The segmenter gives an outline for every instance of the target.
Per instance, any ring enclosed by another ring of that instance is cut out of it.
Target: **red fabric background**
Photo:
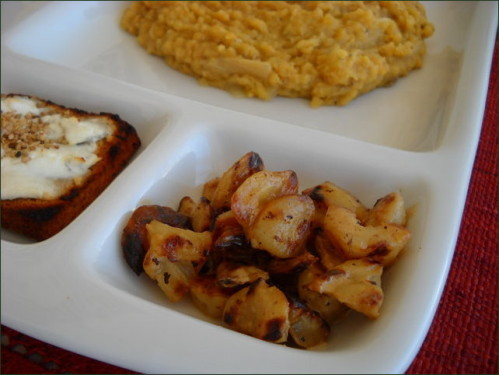
[[[420,351],[407,372],[411,374],[423,373],[476,374],[498,374],[498,182],[498,95],[497,88],[498,44],[496,40],[496,44],[481,135],[455,253],[446,286],[438,310],[427,337]]]
[[[441,374],[498,374],[498,161],[498,145],[497,42],[481,136],[456,249],[448,280],[434,320],[427,337],[414,361],[407,371],[408,374],[424,374],[428,373]],[[72,353],[37,340],[2,325],[1,373],[20,374],[37,373],[41,374],[84,373],[133,373],[133,372]]]

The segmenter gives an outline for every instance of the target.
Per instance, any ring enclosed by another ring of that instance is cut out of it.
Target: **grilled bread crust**
[[[74,183],[66,189],[64,193],[54,199],[41,199],[27,198],[1,199],[1,226],[5,228],[39,241],[44,240],[57,234],[77,217],[86,207],[90,205],[125,167],[141,145],[140,139],[134,127],[122,119],[117,115],[103,112],[99,113],[92,113],[73,108],[69,108],[33,96],[13,94],[8,94],[1,97],[9,97],[19,96],[29,98],[36,101],[40,106],[56,110],[59,115],[76,117],[79,119],[98,118],[105,121],[113,127],[113,134],[98,141],[96,153],[101,159],[93,165],[79,183]]]

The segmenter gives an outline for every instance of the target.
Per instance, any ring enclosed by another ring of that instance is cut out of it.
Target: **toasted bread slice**
[[[141,144],[135,128],[115,114],[105,113],[90,113],[77,109],[69,108],[32,96],[16,94],[2,94],[1,205],[1,223],[3,227],[37,240],[44,240],[58,233],[80,214],[112,181],[126,166]]]

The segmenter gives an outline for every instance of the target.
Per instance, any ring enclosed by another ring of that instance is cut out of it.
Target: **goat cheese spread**
[[[96,153],[98,141],[112,134],[112,127],[99,117],[81,119],[70,114],[58,112],[49,107],[38,107],[36,100],[21,96],[6,96],[1,99],[2,122],[1,133],[2,138],[1,147],[1,199],[31,198],[40,199],[53,199],[62,195],[67,188],[82,180],[92,166],[101,159]]]

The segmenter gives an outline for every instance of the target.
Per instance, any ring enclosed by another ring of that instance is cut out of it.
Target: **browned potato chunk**
[[[298,294],[301,300],[304,301],[309,308],[319,313],[323,319],[330,323],[337,321],[340,317],[344,316],[347,310],[346,306],[339,302],[334,296],[327,294],[322,294],[310,288],[310,284],[317,280],[321,281],[326,272],[319,264],[315,263],[300,273],[297,284]]]
[[[206,182],[203,186],[202,197],[206,198],[207,200],[211,202],[212,201],[217,187],[220,180],[220,177],[216,177]]]
[[[282,343],[287,341],[289,328],[289,303],[283,292],[276,287],[268,285],[262,278],[254,283],[238,291],[230,297],[225,306],[223,317],[224,322],[231,328],[239,332],[267,341],[277,343]]]
[[[151,221],[156,220],[175,227],[186,228],[189,224],[189,218],[175,211],[171,208],[157,205],[144,205],[135,209],[122,232],[121,241],[122,250],[126,261],[130,268],[139,276],[143,270],[143,263],[145,255],[149,247],[149,243],[146,225]]]
[[[319,259],[310,253],[311,252],[306,251],[304,253],[292,258],[278,259],[274,258],[269,262],[268,267],[268,271],[272,274],[284,274],[282,273],[290,274],[295,272],[299,272],[314,263]]]
[[[171,262],[175,262],[179,260],[188,261],[199,264],[205,260],[210,251],[212,240],[212,236],[211,232],[204,232],[200,233],[185,229],[177,228],[155,220],[145,226],[149,236],[150,248],[158,248],[157,253],[167,257]]]
[[[176,302],[189,292],[189,285],[196,272],[206,260],[210,250],[212,241],[212,237],[210,232],[206,232],[200,233],[189,230],[177,228],[159,222],[155,220],[146,225],[149,238],[150,247],[145,256],[143,267],[147,275],[154,280],[172,302]]]
[[[214,215],[213,209],[207,199],[202,197],[197,204],[191,197],[185,196],[187,197],[182,198],[179,204],[178,212],[189,217],[191,221],[192,229],[197,232],[202,232],[210,230],[212,222]]]
[[[313,311],[300,303],[292,302],[290,305],[289,320],[290,322],[289,335],[297,345],[303,348],[312,348],[327,342],[330,332],[330,328],[328,324],[318,313]]]
[[[224,307],[231,294],[229,290],[220,286],[214,277],[198,276],[192,279],[190,283],[190,294],[193,301],[197,308],[207,316],[217,319],[222,319]]]
[[[264,165],[262,160],[258,154],[254,152],[249,152],[242,157],[236,162],[221,176],[213,193],[212,199],[210,201],[212,206],[216,212],[221,212],[230,209],[232,195],[238,188],[248,177],[264,168]]]
[[[316,209],[316,216],[314,221],[321,225],[323,219],[329,207],[333,205],[349,209],[355,213],[356,217],[363,221],[367,218],[368,211],[360,201],[356,197],[346,190],[329,181],[327,181],[314,187],[304,190],[303,194],[310,196],[314,202]]]
[[[330,206],[324,219],[324,230],[326,235],[335,247],[340,250],[345,258],[351,259],[367,257],[371,257],[385,265],[391,265],[399,253],[408,243],[410,236],[410,232],[406,229],[400,226],[392,224],[383,224],[376,226],[363,226],[357,219],[355,213],[347,209],[335,206]]]
[[[148,251],[144,260],[144,271],[150,278],[156,281],[158,285],[171,302],[176,302],[183,298],[189,292],[191,279],[194,277],[195,273],[194,267],[190,262],[182,261],[173,262],[169,261],[167,257],[161,256],[156,256],[154,251]]]
[[[256,281],[259,279],[268,280],[269,276],[267,272],[261,269],[251,265],[244,265],[226,261],[221,263],[217,268],[216,275],[217,273],[217,282],[223,287],[227,287],[229,288],[251,283]]]
[[[190,197],[189,196],[185,196],[180,200],[178,208],[178,212],[191,218],[191,216],[193,212],[196,208],[196,204],[194,200]]]
[[[298,181],[296,173],[292,171],[281,171],[273,172],[265,170],[254,174],[245,181],[237,190],[232,197],[231,208],[240,224],[247,230],[253,223],[259,213],[268,202],[280,196],[298,193]]]
[[[315,249],[319,256],[321,262],[324,267],[328,270],[332,269],[337,265],[342,263],[345,259],[342,257],[340,252],[336,249],[334,247],[327,237],[322,233],[316,235],[314,243],[315,245]]]
[[[379,311],[383,301],[384,295],[381,286],[381,277],[383,272],[383,268],[381,264],[368,258],[347,261],[339,265],[329,272],[322,279],[316,279],[311,283],[311,288],[321,293],[331,295],[352,309],[357,311],[372,319],[379,318]]]
[[[402,195],[398,192],[392,192],[376,202],[373,208],[370,212],[365,224],[373,226],[379,225],[386,223],[395,224],[401,226],[406,226],[406,213],[404,201]]]
[[[303,246],[309,232],[310,222],[315,209],[313,202],[308,196],[300,195],[285,195],[270,201],[260,212],[249,230],[248,237],[251,243],[252,247],[266,251],[278,258],[287,258],[296,256],[304,250]]]
[[[227,248],[233,246],[242,246],[248,242],[245,236],[244,231],[242,227],[235,217],[234,213],[230,210],[218,215],[215,221],[213,233],[214,239],[214,246],[220,248]]]

